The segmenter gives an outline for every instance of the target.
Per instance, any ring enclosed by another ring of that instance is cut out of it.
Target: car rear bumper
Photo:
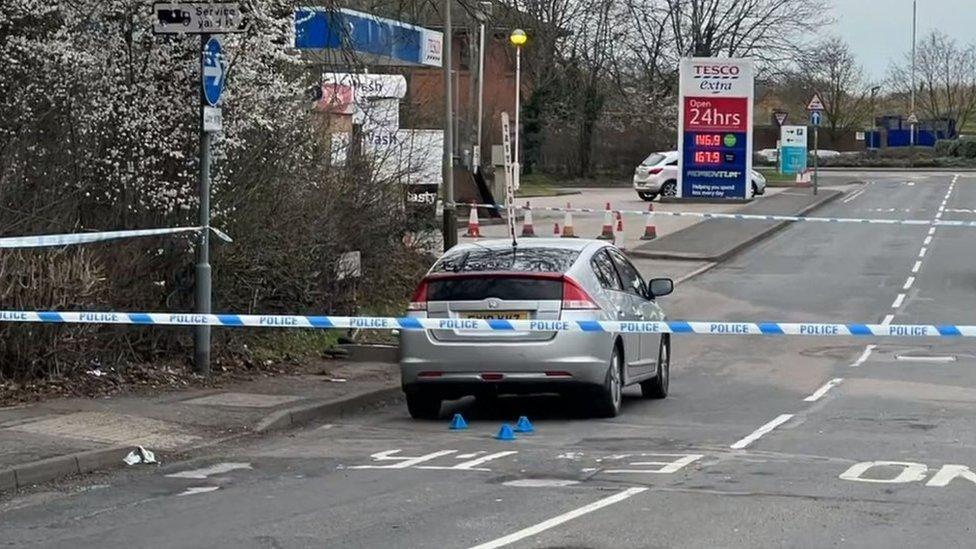
[[[652,179],[642,180],[635,176],[633,179],[633,189],[639,192],[646,192],[659,193],[661,185],[660,182]]]
[[[436,392],[454,397],[466,395],[490,393],[507,394],[543,392],[569,392],[587,386],[602,386],[605,381],[614,339],[612,334],[600,333],[559,332],[551,340],[534,342],[490,343],[446,342],[433,340],[427,331],[403,331],[400,340],[400,364],[403,388],[408,391],[415,390]]]

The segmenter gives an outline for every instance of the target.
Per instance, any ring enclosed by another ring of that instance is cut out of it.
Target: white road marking
[[[393,456],[401,451],[400,449],[395,449],[371,454],[371,458],[377,461],[395,461],[399,462],[388,465],[360,465],[348,467],[351,469],[405,469],[436,458],[452,454],[457,452],[457,450],[443,450],[420,456],[415,457],[399,456]]]
[[[210,476],[221,474],[236,470],[247,469],[252,469],[251,463],[219,463],[210,467],[180,472],[166,475],[166,477],[173,478],[198,479],[204,479]]]
[[[921,362],[943,363],[954,362],[957,360],[955,356],[922,356],[900,355],[896,355],[896,360],[902,361]]]
[[[898,309],[897,308],[901,307],[906,296],[904,293],[899,293],[892,304],[892,308]]]
[[[645,487],[633,487],[608,497],[523,529],[503,537],[473,547],[470,549],[493,549],[506,546],[526,538],[533,536],[579,517],[611,505],[618,503],[647,490]]]
[[[928,235],[934,235],[936,231],[936,227],[930,227],[929,232],[928,230]]]
[[[477,451],[477,452],[462,454],[455,456],[458,459],[470,459],[476,457],[481,454],[482,454],[486,453],[483,451]]]
[[[828,391],[843,381],[843,378],[834,378],[821,387],[809,396],[804,399],[805,402],[815,402],[825,396]]]
[[[912,269],[912,273],[918,273],[921,267],[922,263],[922,261],[916,261]]]
[[[416,466],[417,469],[436,470],[469,470],[486,472],[490,472],[490,469],[484,468],[479,468],[478,466],[490,461],[518,453],[516,451],[502,451],[451,466],[430,466],[420,465]]]
[[[867,345],[865,349],[856,361],[849,366],[851,367],[858,367],[867,361],[873,351],[877,346],[873,344],[869,344],[871,345]]]
[[[842,201],[846,203],[850,202],[858,197],[865,192],[865,189],[861,189],[851,194],[851,195]]]
[[[203,487],[192,487],[188,488],[183,492],[177,494],[177,497],[199,494],[212,492],[217,490],[221,487],[217,486],[205,486]]]
[[[761,427],[746,437],[732,444],[730,448],[735,449],[744,449],[754,442],[780,425],[790,420],[793,416],[793,414],[781,414],[781,415]]]
[[[564,487],[579,484],[579,481],[562,479],[520,479],[516,480],[503,482],[504,486],[519,487],[539,488],[548,487]]]
[[[966,465],[946,464],[924,485],[928,487],[944,487],[950,483],[955,477],[961,477],[976,484],[976,475]]]
[[[914,276],[909,276],[903,286],[903,290],[909,290],[912,286],[914,283],[916,279]]]
[[[838,477],[845,480],[872,483],[904,483],[924,480],[928,467],[923,464],[908,462],[879,461],[855,463]],[[896,477],[887,479],[873,478],[865,478],[861,476],[873,467],[901,467],[902,469]]]
[[[932,241],[933,236],[928,236],[924,239],[923,244],[926,246],[930,245]]]
[[[652,469],[609,469],[603,472],[610,474],[671,474],[676,472],[688,465],[704,457],[703,455],[695,454],[639,454],[638,457],[678,457],[679,459],[668,461],[640,461],[627,463],[631,467],[641,467],[652,466],[658,468]]]
[[[924,258],[926,254],[927,250],[927,248],[926,247],[922,247],[918,255],[919,258]]]
[[[890,325],[894,318],[894,314],[887,314],[884,318],[881,323],[882,326],[885,326]]]

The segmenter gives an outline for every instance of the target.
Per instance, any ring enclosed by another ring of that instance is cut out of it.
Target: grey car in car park
[[[459,330],[410,331],[400,333],[400,369],[409,412],[415,418],[437,418],[443,401],[474,395],[557,393],[582,399],[593,414],[607,418],[620,413],[623,386],[639,383],[645,398],[665,398],[669,392],[671,343],[669,334],[652,333],[485,331]],[[407,314],[417,318],[661,321],[666,317],[656,298],[672,293],[674,283],[666,277],[647,281],[618,248],[604,241],[578,239],[523,239],[514,248],[511,240],[499,239],[459,245],[446,252],[432,267],[416,289]]]

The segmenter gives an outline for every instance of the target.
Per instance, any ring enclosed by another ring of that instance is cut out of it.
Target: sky
[[[911,49],[912,0],[833,0],[835,23],[828,34],[838,35],[849,43],[868,76],[875,80],[883,79],[892,60],[899,59]],[[976,0],[918,0],[918,33],[919,39],[933,30],[938,29],[963,43],[976,42]]]

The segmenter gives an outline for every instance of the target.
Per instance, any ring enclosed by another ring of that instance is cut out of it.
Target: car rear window
[[[575,250],[547,247],[532,247],[530,248],[469,248],[450,252],[441,258],[432,269],[432,273],[454,272],[459,273],[508,271],[513,272],[540,273],[562,273],[567,271],[577,259],[579,252]]]
[[[550,279],[488,276],[482,277],[465,277],[458,278],[433,279],[428,281],[427,300],[432,301],[476,301],[492,298],[503,300],[533,301],[540,300],[562,300],[563,285],[561,279]]]
[[[658,153],[653,153],[647,157],[642,163],[642,165],[649,166],[653,166],[658,164],[666,158],[665,155]]]

